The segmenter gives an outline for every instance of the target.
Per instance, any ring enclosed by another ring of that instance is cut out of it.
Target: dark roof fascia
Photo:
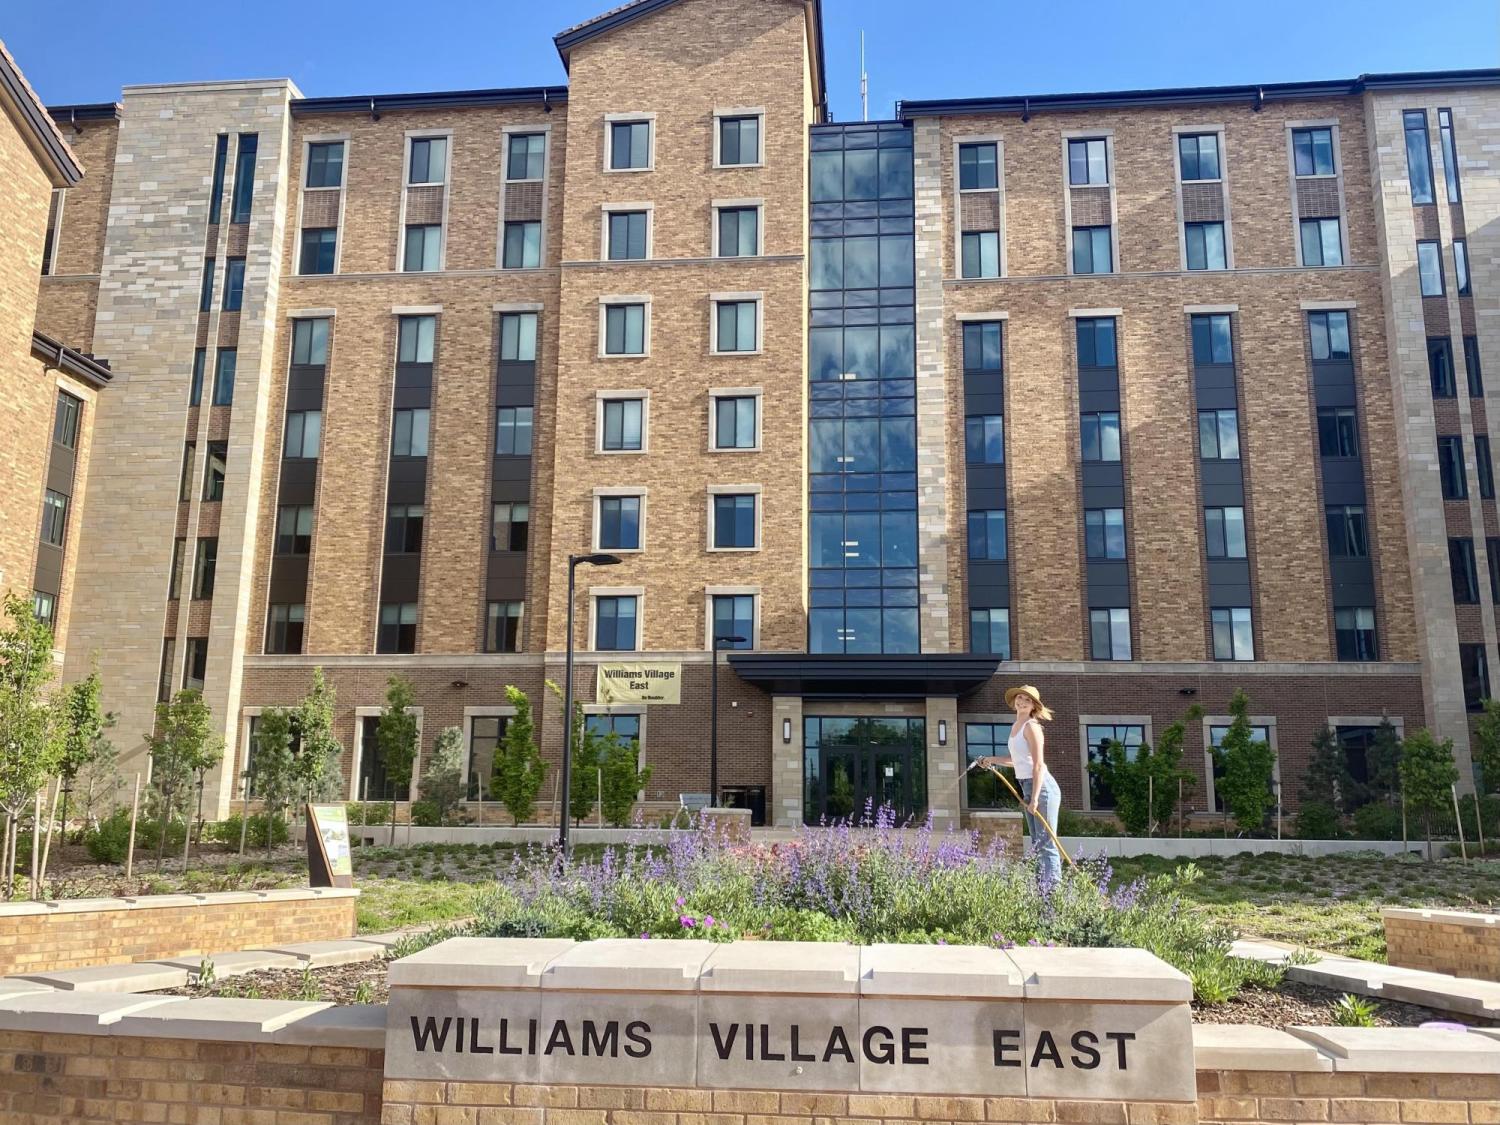
[[[816,119],[820,122],[826,122],[831,119],[828,110],[826,76],[826,60],[824,43],[822,7],[822,0],[812,0],[813,23],[816,36],[817,86],[815,102]]]
[[[314,114],[356,112],[377,114],[384,111],[463,108],[502,105],[536,104],[544,106],[566,103],[569,94],[566,85],[479,90],[345,96],[295,99],[290,102],[291,113],[295,116]]]
[[[997,673],[999,657],[968,654],[928,654],[924,655],[767,653],[730,652],[726,656],[732,668],[743,680],[772,694],[824,698],[923,698],[929,696],[960,696],[981,686]]]
[[[118,120],[121,116],[122,108],[120,104],[111,102],[68,105],[47,106],[47,112],[59,125],[72,123],[76,121],[105,120]]]
[[[1025,115],[1044,110],[1078,110],[1098,108],[1137,108],[1172,105],[1246,103],[1257,105],[1274,100],[1360,95],[1367,89],[1386,90],[1500,85],[1500,69],[1362,75],[1358,78],[1307,82],[1044,95],[934,100],[903,100],[897,104],[897,117],[907,120],[916,117],[995,113],[1018,113]]]
[[[65,186],[77,185],[83,177],[83,168],[66,144],[18,69],[4,50],[0,50],[0,86],[19,111],[24,128],[33,134],[45,164],[50,164],[58,179]]]
[[[38,331],[33,331],[32,352],[50,367],[56,368],[101,389],[109,384],[113,374],[105,364]]]

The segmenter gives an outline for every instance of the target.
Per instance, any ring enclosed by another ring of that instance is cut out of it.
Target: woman
[[[1033,845],[1039,852],[1041,881],[1045,887],[1061,878],[1061,860],[1058,845],[1053,835],[1056,829],[1061,797],[1060,788],[1045,764],[1045,738],[1040,721],[1051,720],[1053,714],[1042,702],[1035,686],[1024,685],[1005,691],[1006,705],[1014,710],[1016,717],[1008,741],[1009,755],[981,758],[985,766],[999,767],[1010,765],[1021,785],[1026,817]],[[1042,825],[1042,817],[1053,831]]]

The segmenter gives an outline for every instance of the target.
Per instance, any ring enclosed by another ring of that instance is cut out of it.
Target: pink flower
[[[712,915],[706,915],[703,920],[706,927],[711,927],[716,924]]]
[[[639,935],[641,940],[649,940],[650,934],[646,932],[643,932]]]
[[[685,906],[685,899],[680,896],[675,899],[675,904],[680,907]]]
[[[695,919],[690,915],[682,915],[679,920],[681,925],[687,928],[693,928],[696,924]]]

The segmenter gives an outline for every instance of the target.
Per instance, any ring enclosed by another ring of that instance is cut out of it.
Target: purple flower
[[[685,906],[685,899],[679,895],[675,900],[675,904],[679,907]]]
[[[639,935],[641,940],[649,940],[651,935],[647,932],[643,932]]]
[[[705,926],[710,927],[715,926],[715,921],[712,915],[705,915],[703,922]]]
[[[691,928],[696,925],[696,920],[690,915],[682,915],[679,920],[682,927]]]

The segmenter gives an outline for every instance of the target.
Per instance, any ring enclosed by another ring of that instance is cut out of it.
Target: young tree
[[[68,686],[61,694],[62,751],[58,766],[58,772],[62,787],[62,802],[61,821],[65,841],[68,816],[68,798],[81,771],[89,764],[105,745],[104,732],[108,720],[102,711],[100,700],[100,676],[96,665],[87,677]]]
[[[1219,745],[1213,752],[1215,761],[1224,772],[1217,789],[1241,833],[1259,831],[1276,800],[1272,790],[1275,766],[1275,754],[1268,742],[1253,740],[1249,713],[1249,701],[1243,690],[1236,690],[1230,704],[1232,720]]]
[[[387,779],[393,789],[390,829],[390,844],[394,846],[395,826],[395,807],[404,792],[409,800],[411,781],[417,755],[418,728],[416,716],[412,710],[414,695],[412,683],[400,676],[391,676],[388,681],[386,704],[377,722],[376,739]]]
[[[96,742],[93,754],[80,769],[74,783],[75,794],[79,794],[84,832],[95,827],[100,818],[99,809],[113,809],[118,793],[125,784],[118,767],[118,750],[102,731]],[[104,719],[104,731],[111,729],[117,722],[113,713],[106,713]]]
[[[298,739],[295,770],[298,795],[313,801],[338,800],[343,793],[343,779],[341,770],[343,746],[332,733],[336,691],[327,684],[321,667],[314,667],[311,690],[298,705],[292,716],[292,724]]]
[[[156,731],[147,736],[152,766],[151,784],[160,821],[157,860],[159,870],[165,850],[168,824],[181,812],[186,813],[195,775],[211,767],[222,757],[223,741],[212,734],[210,710],[197,689],[182,689],[169,702],[156,705]]]
[[[1351,811],[1355,801],[1357,787],[1349,770],[1346,753],[1332,729],[1325,724],[1313,738],[1311,754],[1301,793],[1301,807],[1297,816],[1298,834],[1305,838],[1313,836],[1323,837],[1338,834],[1342,817]]]
[[[1483,701],[1483,712],[1474,724],[1471,751],[1476,770],[1478,791],[1482,794],[1500,792],[1500,701],[1486,697]]]
[[[649,781],[652,771],[650,766],[640,766],[638,745],[633,741],[622,740],[615,732],[611,732],[601,740],[602,746],[599,756],[603,787],[601,797],[601,809],[604,817],[612,826],[621,827],[627,825],[638,794]]]
[[[293,751],[293,713],[285,708],[273,707],[264,710],[257,725],[256,740],[247,783],[261,800],[266,824],[266,846],[268,854],[273,850],[276,833],[275,827],[282,819],[299,790],[298,764]]]
[[[592,811],[599,796],[599,777],[601,742],[597,735],[589,729],[585,719],[582,702],[575,699],[573,706],[569,791],[565,796],[569,815],[578,823]],[[561,699],[563,691],[555,682],[548,680],[545,685]]]
[[[3,893],[8,897],[13,891],[18,820],[47,778],[54,775],[63,752],[62,726],[57,709],[45,692],[55,674],[52,631],[35,617],[30,601],[14,593],[6,597],[3,609],[12,622],[10,629],[0,630],[0,806],[6,814],[3,854]]]
[[[1439,742],[1424,728],[1414,732],[1405,739],[1399,765],[1399,777],[1408,807],[1422,816],[1429,861],[1432,856],[1432,817],[1449,806],[1453,784],[1458,780],[1458,771],[1454,762],[1452,742],[1449,738]]]
[[[1377,727],[1372,744],[1366,754],[1368,779],[1366,783],[1364,797],[1372,801],[1379,800],[1391,805],[1399,804],[1400,774],[1400,764],[1403,754],[1403,742],[1395,727],[1386,716]]]
[[[516,712],[507,722],[504,737],[495,755],[490,794],[503,802],[515,825],[528,821],[534,816],[536,800],[545,779],[547,767],[535,743],[535,730],[528,697],[512,684],[505,688],[507,699]]]
[[[1194,706],[1186,715],[1166,728],[1154,749],[1148,742],[1131,748],[1111,738],[1100,745],[1100,758],[1088,763],[1088,771],[1107,785],[1116,802],[1115,812],[1128,832],[1139,834],[1170,822],[1176,806],[1179,780],[1188,783],[1196,780],[1196,775],[1180,766],[1187,722],[1201,717],[1201,709]]]
[[[438,735],[432,756],[419,783],[419,792],[422,799],[431,802],[436,808],[438,824],[447,824],[450,816],[467,789],[463,773],[463,734],[459,727],[447,727]]]

